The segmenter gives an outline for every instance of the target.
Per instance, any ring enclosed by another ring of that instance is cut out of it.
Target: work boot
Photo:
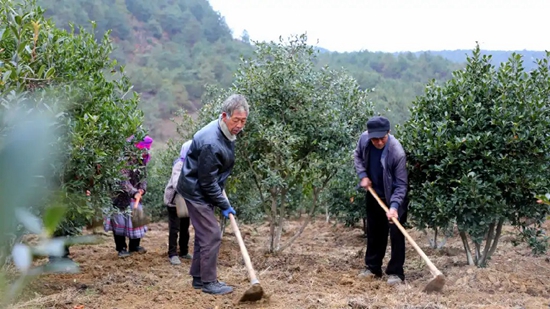
[[[193,288],[197,289],[201,289],[203,287],[203,283],[201,279],[201,277],[193,277],[192,284]],[[226,284],[227,283],[220,281],[216,281],[220,284],[225,286]]]
[[[222,283],[217,281],[212,282],[204,283],[203,284],[202,291],[206,293],[220,295],[231,293],[233,290],[233,288]]]
[[[387,282],[388,285],[394,285],[398,284],[403,283],[403,281],[399,276],[395,275],[389,275]]]

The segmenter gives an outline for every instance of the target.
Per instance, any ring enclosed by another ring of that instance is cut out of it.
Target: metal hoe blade
[[[441,292],[445,284],[445,278],[443,274],[439,274],[428,283],[425,287],[423,291],[427,293],[437,292]]]
[[[240,300],[240,302],[252,302],[261,300],[264,294],[264,292],[260,284],[254,284],[244,293]]]

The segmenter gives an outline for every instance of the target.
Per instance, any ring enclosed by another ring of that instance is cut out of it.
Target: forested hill
[[[113,57],[126,66],[126,71],[142,98],[142,108],[146,115],[146,121],[154,137],[163,139],[176,133],[170,128],[164,125],[178,108],[199,109],[206,84],[230,86],[242,55],[251,55],[253,49],[245,32],[240,39],[234,39],[223,17],[214,11],[207,0],[37,0],[39,5],[48,10],[46,15],[52,17],[57,25],[68,29],[70,22],[90,29],[90,19],[96,23],[96,35],[102,35],[107,29],[112,29],[111,36],[116,47]],[[364,89],[376,89],[371,97],[380,112],[387,108],[391,110],[390,116],[394,122],[401,122],[408,117],[408,107],[417,95],[422,94],[425,84],[431,79],[445,80],[451,77],[452,71],[462,67],[460,63],[453,62],[429,53],[404,53],[400,54],[365,52],[343,53],[329,52],[320,48],[319,65],[327,64],[333,68],[344,68],[357,79]]]
[[[116,47],[113,57],[126,66],[126,71],[142,98],[142,108],[146,115],[147,123],[156,137],[163,137],[159,130],[162,119],[168,119],[177,109],[182,108],[193,110],[199,107],[205,84],[220,84],[227,86],[231,84],[241,54],[248,54],[252,51],[250,45],[233,39],[223,17],[213,11],[207,0],[37,0],[38,4],[47,10],[46,15],[52,17],[56,25],[68,29],[71,22],[89,29],[93,20],[97,26],[95,35],[103,35],[107,29],[112,29],[111,36]]]

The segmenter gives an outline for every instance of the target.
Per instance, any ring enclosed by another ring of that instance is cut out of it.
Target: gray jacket
[[[164,204],[170,207],[175,207],[175,200],[177,183],[182,169],[183,167],[183,162],[182,160],[178,160],[174,165],[172,169],[172,173],[170,178],[165,188],[164,195]]]
[[[389,134],[387,143],[381,155],[381,162],[383,170],[384,189],[387,206],[399,209],[406,210],[408,202],[407,196],[408,184],[408,175],[406,167],[406,157],[405,152],[401,144],[393,135]],[[367,177],[367,169],[370,149],[374,147],[371,142],[367,131],[364,131],[360,137],[354,153],[354,159],[355,169],[359,179]]]

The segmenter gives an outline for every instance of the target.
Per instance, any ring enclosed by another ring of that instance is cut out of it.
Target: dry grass
[[[509,237],[504,237],[488,268],[482,269],[466,266],[460,240],[456,237],[449,240],[443,250],[428,249],[424,234],[411,230],[411,234],[438,268],[447,276],[447,283],[442,294],[425,294],[420,291],[431,278],[429,271],[412,247],[407,244],[406,284],[396,287],[388,287],[384,280],[363,281],[355,277],[362,267],[365,244],[361,231],[318,221],[310,225],[299,240],[287,251],[277,257],[266,253],[268,226],[241,226],[241,231],[264,290],[268,294],[266,299],[254,304],[237,304],[238,299],[250,286],[237,243],[229,227],[224,237],[219,262],[219,278],[235,287],[234,293],[226,296],[214,296],[192,289],[188,272],[189,260],[178,266],[169,265],[167,257],[167,224],[155,222],[143,242],[150,252],[125,259],[117,259],[111,235],[102,237],[106,240],[101,244],[72,248],[72,257],[83,267],[80,274],[42,276],[28,288],[23,299],[13,308],[178,308],[355,308],[548,308],[550,303],[550,264],[547,257],[533,257],[527,247],[512,247]],[[299,222],[291,222],[286,229],[290,233],[298,227]]]

